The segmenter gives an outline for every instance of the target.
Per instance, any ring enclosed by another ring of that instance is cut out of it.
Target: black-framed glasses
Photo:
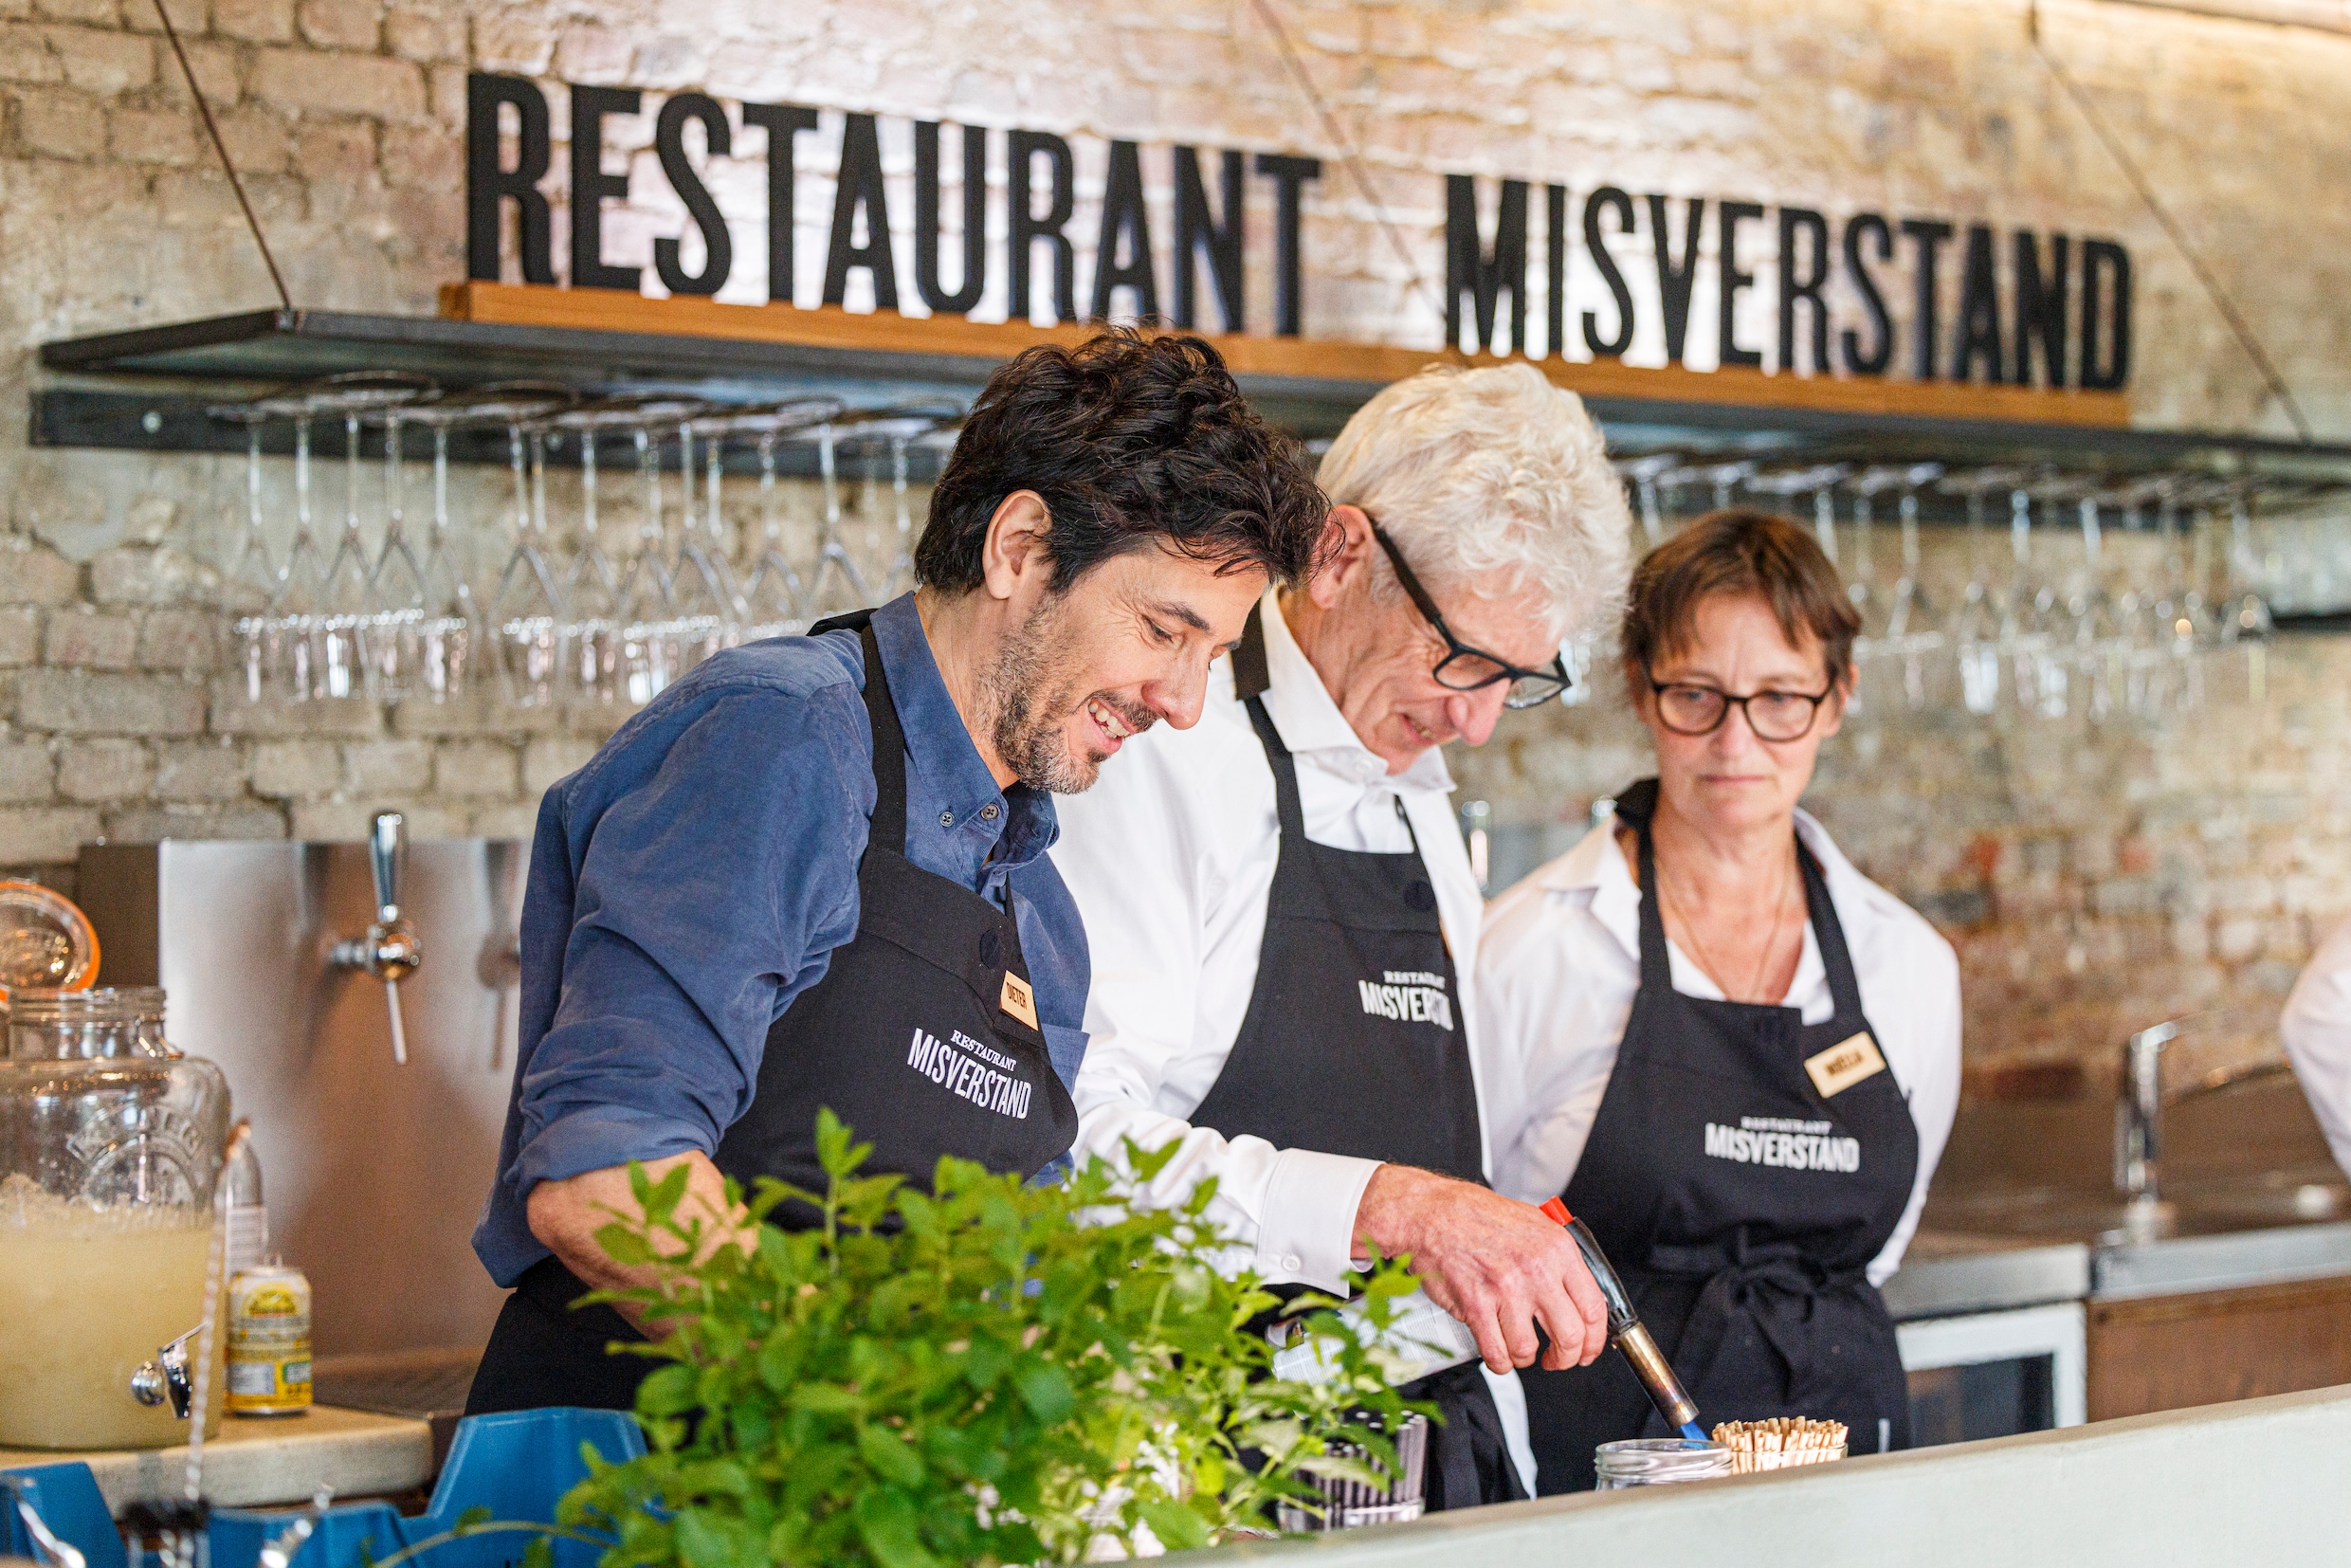
[[[1686,683],[1660,683],[1643,666],[1660,722],[1673,733],[1694,737],[1708,736],[1722,725],[1732,705],[1739,706],[1756,738],[1766,741],[1786,742],[1800,739],[1814,726],[1819,707],[1835,692],[1835,683],[1817,694],[1763,689],[1740,697],[1708,685]]]
[[[1562,655],[1556,657],[1548,669],[1537,670],[1518,665],[1457,639],[1381,524],[1367,512],[1365,516],[1371,532],[1387,556],[1398,580],[1420,614],[1446,644],[1448,652],[1431,670],[1434,680],[1449,690],[1471,693],[1508,681],[1505,707],[1526,710],[1561,696],[1575,684]]]

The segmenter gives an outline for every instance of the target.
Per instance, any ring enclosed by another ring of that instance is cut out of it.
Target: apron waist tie
[[[1870,1306],[1876,1301],[1863,1267],[1831,1268],[1791,1243],[1750,1247],[1741,1234],[1732,1245],[1651,1246],[1645,1271],[1675,1279],[1704,1282],[1690,1314],[1674,1359],[1686,1385],[1695,1390],[1705,1388],[1736,1318],[1747,1319],[1779,1359],[1783,1383],[1789,1383],[1816,1359],[1810,1346],[1813,1304],[1820,1297],[1844,1297]]]

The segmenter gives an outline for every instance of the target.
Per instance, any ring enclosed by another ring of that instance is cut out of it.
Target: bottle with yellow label
[[[236,1272],[229,1286],[226,1408],[230,1414],[241,1416],[279,1416],[303,1413],[312,1405],[312,1292],[301,1270],[275,1263]]]

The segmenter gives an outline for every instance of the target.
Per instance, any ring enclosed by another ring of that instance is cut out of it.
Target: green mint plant
[[[1250,1322],[1278,1304],[1253,1276],[1218,1270],[1229,1244],[1208,1218],[1209,1183],[1178,1208],[1150,1210],[1129,1196],[1173,1156],[1128,1145],[1133,1178],[1097,1158],[1062,1185],[1036,1185],[944,1158],[926,1192],[896,1176],[858,1176],[870,1149],[827,1110],[816,1130],[829,1190],[820,1196],[765,1178],[750,1203],[756,1242],[732,1246],[680,1213],[685,1169],[656,1181],[631,1168],[638,1215],[617,1216],[597,1236],[615,1261],[656,1267],[657,1284],[590,1298],[637,1303],[657,1340],[629,1349],[665,1363],[644,1381],[636,1404],[649,1451],[619,1466],[588,1453],[591,1474],[561,1502],[556,1535],[609,1539],[600,1568],[926,1568],[1073,1561],[1108,1549],[1190,1548],[1268,1524],[1277,1499],[1318,1507],[1310,1475],[1380,1483],[1396,1463],[1389,1433],[1413,1410],[1384,1383],[1368,1345],[1416,1283],[1401,1261],[1375,1261],[1366,1281],[1368,1330],[1351,1331],[1326,1297],[1299,1304],[1340,1375],[1318,1385],[1271,1378],[1271,1346]],[[808,1205],[821,1223],[793,1231],[764,1222],[785,1201]]]

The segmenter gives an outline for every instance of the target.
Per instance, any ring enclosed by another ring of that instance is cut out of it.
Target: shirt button
[[[1282,1267],[1288,1271],[1297,1271],[1302,1266],[1302,1259],[1296,1254],[1285,1255],[1282,1260]]]
[[[982,807],[979,815],[984,821],[994,821],[999,814],[999,807],[992,803]]]
[[[953,811],[942,811],[939,819],[939,825],[943,828],[953,828],[955,820]]]

